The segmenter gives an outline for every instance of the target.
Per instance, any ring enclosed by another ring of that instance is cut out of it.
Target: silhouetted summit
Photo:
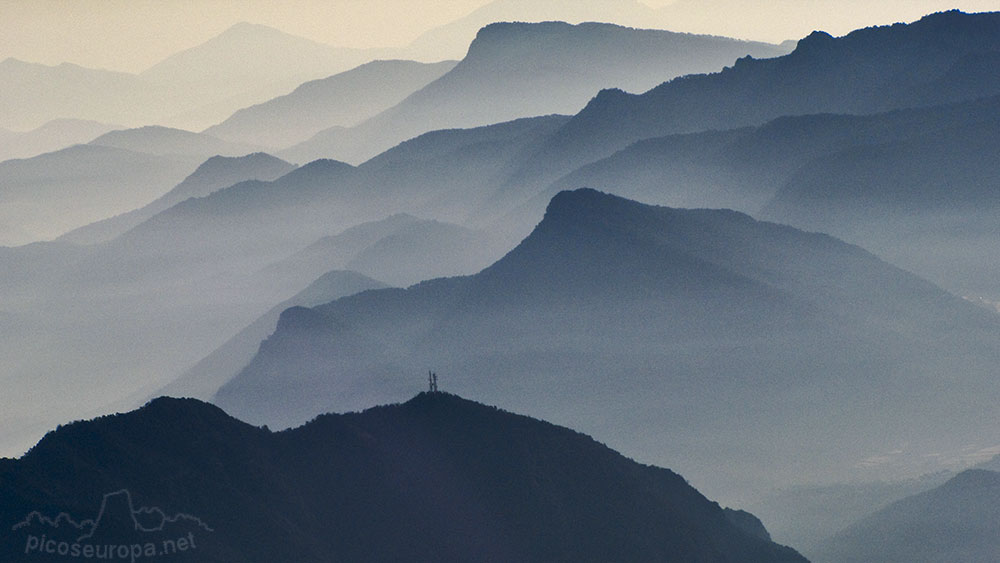
[[[95,517],[103,497],[108,505],[104,516],[127,528],[135,522],[129,503],[171,507],[194,517],[177,521],[205,523],[206,527],[190,527],[198,542],[190,560],[255,562],[292,561],[606,561],[805,562],[796,552],[745,532],[730,522],[725,512],[669,470],[640,465],[577,432],[468,401],[446,393],[422,393],[404,404],[372,408],[360,413],[324,415],[299,428],[275,434],[243,424],[210,405],[193,400],[157,399],[138,411],[66,426],[48,435],[23,458],[0,463],[0,524],[11,526],[36,510],[50,517],[62,511],[78,519]],[[3,554],[23,553],[26,531],[4,535]],[[127,485],[130,493],[109,494]]]

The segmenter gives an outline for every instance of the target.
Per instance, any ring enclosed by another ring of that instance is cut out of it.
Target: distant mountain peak
[[[352,165],[344,162],[332,159],[318,159],[304,164],[289,174],[304,177],[315,176],[321,176],[333,173],[343,173],[356,169]]]
[[[834,44],[836,40],[832,35],[827,32],[818,30],[811,33],[803,39],[799,40],[794,53],[812,52]]]
[[[566,216],[573,216],[581,214],[589,214],[594,212],[601,213],[608,207],[620,202],[627,202],[628,200],[589,188],[584,187],[573,190],[568,190],[557,193],[550,201],[546,209],[545,218],[550,219]]]
[[[263,36],[288,37],[295,37],[298,39],[306,39],[294,36],[277,28],[261,24],[243,21],[232,25],[216,37],[216,39],[223,38],[250,38]]]
[[[697,214],[707,214],[750,222],[755,222],[752,218],[742,213],[726,209],[697,210],[693,209],[676,209],[669,207],[645,204],[619,196],[584,187],[560,192],[551,199],[546,211],[545,218],[551,220],[569,218],[577,222],[585,219],[595,221],[603,224],[640,217],[650,213],[673,213],[690,216]]]
[[[241,31],[263,29],[276,29],[262,24],[253,23],[245,21],[241,21],[229,27],[226,31]]]
[[[242,156],[230,156],[216,155],[209,158],[198,167],[194,173],[205,172],[222,167],[228,167],[235,163],[280,163],[289,164],[281,159],[280,159],[265,152],[259,151]]]

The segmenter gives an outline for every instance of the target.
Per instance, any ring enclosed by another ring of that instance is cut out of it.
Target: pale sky
[[[424,31],[454,21],[487,4],[489,0],[23,0],[0,0],[0,60],[10,57],[48,64],[71,62],[85,66],[133,72],[141,71],[171,54],[205,41],[240,21],[263,24],[331,45],[368,47],[405,45]],[[800,38],[814,29],[822,29],[838,36],[858,27],[917,19],[927,13],[953,8],[974,11],[1000,10],[1000,0],[768,0],[642,0],[646,5],[660,8],[660,15],[646,27],[722,35],[774,42]],[[614,0],[625,6],[628,0]]]

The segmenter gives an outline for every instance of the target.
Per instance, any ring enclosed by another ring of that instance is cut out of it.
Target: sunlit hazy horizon
[[[407,0],[290,0],[278,3],[272,0],[173,0],[169,2],[154,0],[0,0],[0,60],[11,58],[51,65],[67,62],[89,67],[138,73],[174,53],[198,45],[240,22],[262,24],[321,43],[345,47],[403,47],[425,32],[463,18],[489,4],[491,0],[437,0],[430,2]],[[677,31],[719,35],[776,43],[801,38],[817,28],[839,36],[861,27],[913,21],[928,13],[955,8],[973,12],[1000,9],[998,0],[891,0],[875,3],[859,0],[784,0],[751,2],[734,0],[588,0],[593,4],[602,4],[612,23]],[[554,3],[566,0],[501,0],[514,6],[505,11],[525,21],[552,17]]]

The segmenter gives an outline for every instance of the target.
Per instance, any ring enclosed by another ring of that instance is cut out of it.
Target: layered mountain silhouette
[[[260,274],[276,285],[300,286],[330,270],[344,269],[351,260],[381,240],[398,233],[405,229],[422,221],[418,217],[404,213],[399,213],[376,221],[372,221],[351,227],[339,233],[321,238],[295,253],[263,268]]]
[[[188,129],[203,129],[224,119],[237,110],[287,93],[304,82],[333,75],[385,55],[382,51],[337,48],[294,36],[263,25],[240,23],[202,44],[172,55],[139,74],[92,69],[66,63],[50,66],[10,58],[0,62],[0,82],[6,85],[0,96],[0,127],[17,131],[31,130],[55,119],[84,119],[133,127],[155,123]]]
[[[293,170],[295,166],[282,160],[264,153],[254,153],[239,157],[213,156],[204,162],[179,184],[167,193],[141,208],[82,227],[62,236],[60,240],[81,244],[93,244],[110,240],[122,234],[155,215],[189,198],[204,197],[216,191],[241,182],[253,180],[264,181],[272,181]]]
[[[408,214],[396,214],[384,219],[355,226],[335,235],[324,237],[291,256],[268,266],[263,270],[264,276],[279,285],[301,285],[304,280],[312,279],[327,269],[342,268],[359,272],[399,287],[405,287],[427,279],[475,273],[487,266],[508,250],[503,240],[488,233],[438,221],[420,219]]]
[[[995,133],[1000,123],[1000,96],[977,102],[920,113],[937,126],[897,139],[870,140],[816,158],[792,175],[762,211],[761,216],[804,228],[827,232],[873,249],[899,265],[918,272],[963,294],[995,296],[1000,289],[997,283],[996,222],[1000,214],[995,195],[1000,185],[1000,166],[993,156],[1000,151],[1000,141]]]
[[[331,159],[314,161],[272,182],[242,182],[201,198],[188,200],[160,213],[110,243],[102,252],[103,261],[153,264],[155,268],[141,267],[145,273],[167,269],[202,270],[203,275],[237,263],[239,271],[257,270],[299,252],[324,237],[340,233],[345,227],[385,219],[386,215],[404,211],[443,222],[458,223],[490,196],[490,190],[478,186],[491,186],[514,170],[526,152],[566,121],[563,116],[521,120],[478,129],[435,132],[413,139],[357,168]],[[444,270],[449,273],[469,273],[465,265],[485,265],[481,257],[496,257],[492,237],[477,236],[490,246],[485,249],[465,248],[456,253],[461,262]],[[305,278],[291,272],[293,294],[325,271],[347,267],[347,263],[301,261]],[[418,266],[420,257],[412,254],[405,262]],[[415,282],[411,274],[397,282],[406,284]],[[382,280],[381,271],[362,272]]]
[[[0,273],[5,289],[4,309],[29,322],[0,344],[7,359],[5,371],[18,377],[9,397],[46,396],[47,410],[37,416],[28,399],[5,406],[3,416],[11,443],[26,444],[23,433],[38,432],[68,416],[76,418],[93,413],[91,409],[128,408],[163,386],[206,357],[277,304],[286,301],[328,270],[346,268],[349,260],[393,233],[396,237],[366,252],[356,265],[410,284],[421,278],[474,272],[508,249],[481,232],[429,220],[413,229],[413,239],[389,231],[348,253],[343,259],[284,261],[321,238],[343,231],[345,226],[392,209],[388,204],[383,212],[361,204],[376,202],[357,186],[340,184],[360,173],[350,165],[321,160],[291,172],[275,182],[247,181],[202,197],[187,197],[216,187],[198,182],[181,186],[174,194],[187,199],[118,237],[83,248],[58,243],[0,252]],[[243,160],[219,160],[220,165],[246,170],[253,161],[270,162],[268,157],[258,156]],[[482,144],[498,160],[506,157],[497,145]],[[119,227],[115,220],[92,228]],[[193,178],[212,179],[208,173]],[[106,319],[98,324],[84,319]]]
[[[931,447],[956,431],[971,437],[985,431],[977,420],[988,394],[999,323],[995,316],[831,237],[757,221],[733,211],[660,209],[586,189],[557,194],[534,232],[501,260],[474,276],[428,281],[409,288],[369,292],[311,309],[293,308],[282,313],[276,333],[266,340],[251,365],[218,392],[215,401],[250,421],[289,426],[329,408],[351,408],[377,397],[393,398],[406,384],[397,376],[417,365],[432,365],[457,376],[451,388],[578,425],[626,450],[698,469],[700,477],[721,488],[745,479],[759,483],[792,479],[804,472],[841,477],[890,436]],[[724,464],[719,452],[733,452],[748,439],[755,443],[755,451]],[[946,414],[953,423],[947,430],[928,422]],[[795,460],[784,469],[773,467],[776,458]],[[883,430],[876,435],[864,431],[873,424]],[[761,435],[782,438],[760,443]]]
[[[293,306],[312,307],[367,290],[389,287],[383,283],[353,271],[336,270],[325,273],[299,293],[271,309],[161,390],[156,394],[180,397],[191,397],[203,400],[209,400],[220,387],[238,374],[252,359],[261,344],[274,330],[281,312]]]
[[[895,480],[885,480],[802,485],[786,487],[767,492],[759,491],[757,498],[748,500],[744,506],[767,522],[769,531],[777,541],[794,547],[811,558],[817,547],[835,533],[899,500],[934,489],[954,477],[956,473],[945,471],[939,471],[914,478]]]
[[[839,158],[847,171],[853,163],[843,155],[893,144],[919,142],[951,133],[976,133],[975,125],[987,130],[1000,111],[1000,97],[993,96],[979,100],[866,115],[824,114],[779,117],[760,126],[655,137],[636,142],[608,157],[584,166],[556,181],[549,189],[549,196],[570,186],[584,184],[617,189],[623,196],[641,198],[679,206],[729,205],[754,213],[760,212],[795,176],[824,165],[829,166]],[[941,144],[941,151],[947,158],[958,159],[958,152],[986,142],[984,131],[967,139],[967,146],[961,147],[955,142]],[[910,206],[915,208],[940,202],[915,200]],[[989,163],[975,165],[970,159],[961,162],[976,171]],[[816,175],[832,173],[824,169]],[[868,190],[860,188],[855,191],[860,194]],[[899,187],[893,192],[903,196]]]
[[[74,145],[88,142],[110,131],[121,129],[121,127],[92,121],[76,119],[56,119],[32,130],[23,132],[0,131],[0,162],[16,158],[27,158],[54,151]]]
[[[357,164],[423,132],[448,128],[481,126],[523,117],[559,113],[576,113],[602,88],[615,87],[641,92],[675,76],[715,70],[746,54],[769,58],[786,52],[778,46],[654,30],[640,30],[608,24],[592,23],[573,25],[560,22],[491,24],[480,30],[464,58],[454,69],[384,112],[355,127],[327,131],[278,155],[296,162],[329,157]]]
[[[1000,45],[1000,13],[967,14],[955,11],[931,14],[914,23],[860,29],[838,39],[818,31],[799,41],[793,53],[765,61],[746,57],[719,73],[680,77],[642,94],[630,94],[617,89],[602,91],[536,155],[529,169],[531,175],[564,173],[590,161],[606,156],[637,140],[670,134],[758,125],[780,116],[822,113],[865,114],[901,108],[957,102],[1000,93],[1000,83],[988,69],[994,64]]]
[[[606,158],[584,166],[554,182],[521,211],[539,208],[558,190],[587,185],[650,202],[683,207],[728,207],[805,229],[827,232],[861,245],[956,292],[991,295],[997,291],[990,248],[997,209],[992,195],[995,182],[994,130],[1000,117],[1000,98],[995,96],[973,101],[859,116],[827,114],[778,118],[758,127],[668,136],[640,141]],[[940,247],[941,251],[928,253],[928,246]]]
[[[165,156],[171,155],[182,156],[194,156],[205,158],[217,155],[226,156],[244,155],[255,151],[260,146],[228,142],[206,134],[159,126],[145,126],[143,127],[109,132],[94,139],[89,144],[94,145],[112,147],[150,154]]]
[[[993,561],[1000,549],[1000,473],[983,470],[966,470],[935,489],[903,499],[853,524],[826,541],[814,551],[813,560],[820,563],[843,563],[877,561],[894,562]]]
[[[430,278],[471,274],[487,266],[508,250],[487,233],[437,221],[421,221],[402,228],[376,242],[353,257],[347,264],[348,268],[369,274],[397,286],[407,286]]]
[[[94,515],[101,506],[99,531],[141,525],[134,506],[139,503],[183,511],[195,541],[186,556],[198,561],[457,561],[480,560],[531,561],[806,561],[793,550],[773,544],[747,525],[747,518],[724,511],[671,471],[633,462],[582,434],[538,420],[509,413],[443,393],[423,393],[405,403],[343,415],[325,415],[295,430],[274,433],[242,423],[215,407],[195,400],[157,399],[136,412],[71,424],[51,433],[22,458],[0,463],[0,521],[13,528],[30,513]],[[27,529],[3,534],[4,553],[24,554]],[[106,494],[127,482],[131,494]]]
[[[15,245],[54,238],[76,228],[142,207],[163,195],[189,175],[204,160],[214,155],[244,155],[255,150],[252,146],[230,143],[207,135],[155,126],[108,132],[87,143],[21,160],[12,160],[0,163],[0,197],[3,202],[4,228],[0,244]]]
[[[132,74],[85,68],[67,63],[51,66],[8,58],[0,63],[0,82],[6,86],[0,94],[0,127],[21,131],[36,129],[55,119],[70,118],[129,125],[151,121],[154,114],[163,108],[165,101],[157,88]]]
[[[151,81],[174,84],[209,80],[220,81],[256,81],[265,85],[276,82],[296,85],[310,79],[334,74],[360,64],[368,52],[364,50],[337,48],[286,33],[268,26],[243,22],[234,25],[209,41],[170,56],[143,72],[142,76]],[[248,60],[247,55],[256,55]]]
[[[11,160],[0,163],[0,226],[0,245],[10,246],[51,239],[71,230],[98,220],[142,206],[165,193],[193,170],[202,159],[190,156],[161,156],[114,147],[97,145],[78,145],[23,160]]]
[[[449,61],[431,64],[399,60],[386,60],[367,63],[351,70],[328,77],[306,82],[290,93],[238,111],[224,121],[207,129],[206,133],[228,140],[283,148],[305,141],[322,130],[337,126],[350,127],[395,105],[411,94],[452,69],[456,63]]]
[[[1,245],[51,238],[87,223],[141,207],[179,186],[152,207],[65,238],[91,247],[57,243],[0,249],[3,288],[0,349],[11,382],[1,408],[5,444],[62,419],[81,417],[112,404],[133,406],[331,268],[354,268],[402,286],[423,277],[468,273],[493,260],[474,246],[503,234],[510,248],[532,230],[551,200],[550,213],[517,250],[479,274],[347,297],[321,307],[289,309],[254,359],[236,353],[219,381],[246,367],[217,398],[253,421],[291,426],[329,408],[358,408],[409,394],[399,374],[433,367],[464,393],[579,427],[634,456],[689,472],[712,496],[803,479],[833,482],[851,477],[860,461],[905,442],[930,455],[946,444],[988,441],[981,414],[995,402],[996,318],[848,244],[724,211],[655,210],[586,192],[557,193],[585,185],[671,207],[727,207],[810,231],[827,230],[953,292],[996,300],[995,209],[996,15],[948,12],[910,24],[864,29],[839,39],[814,33],[787,57],[742,60],[716,74],[678,78],[641,95],[581,86],[577,116],[552,115],[472,128],[430,131],[355,166],[325,159],[294,169],[258,154],[264,174],[242,161],[218,160],[235,173],[186,177],[210,156],[256,150],[191,133],[156,128],[111,135],[96,144],[0,165]],[[490,26],[462,63],[420,91],[448,86],[458,104],[480,86],[504,95],[496,106],[457,105],[442,110],[420,92],[370,122],[399,118],[401,141],[405,117],[498,118],[509,102],[559,101],[562,89],[583,83],[559,73],[592,65],[627,90],[627,58],[613,59],[622,44],[645,57],[647,75],[676,62],[665,35],[610,26],[547,24]],[[400,213],[426,218],[426,231],[407,231],[382,245],[347,252],[346,228]],[[214,109],[193,96],[181,107],[157,100],[156,110],[176,114],[199,104],[215,122],[253,101],[231,99]],[[568,39],[585,32],[604,38],[603,60]],[[505,65],[515,53],[528,77]],[[748,45],[718,38],[716,46]],[[423,257],[445,256],[444,267]]]
[[[192,97],[203,102],[167,120],[176,126],[197,129],[219,122],[237,110],[287,93],[304,82],[333,75],[379,57],[380,51],[334,47],[286,33],[268,26],[243,22],[233,26],[206,42],[172,55],[141,73],[140,77],[149,82],[177,91],[187,90]]]

